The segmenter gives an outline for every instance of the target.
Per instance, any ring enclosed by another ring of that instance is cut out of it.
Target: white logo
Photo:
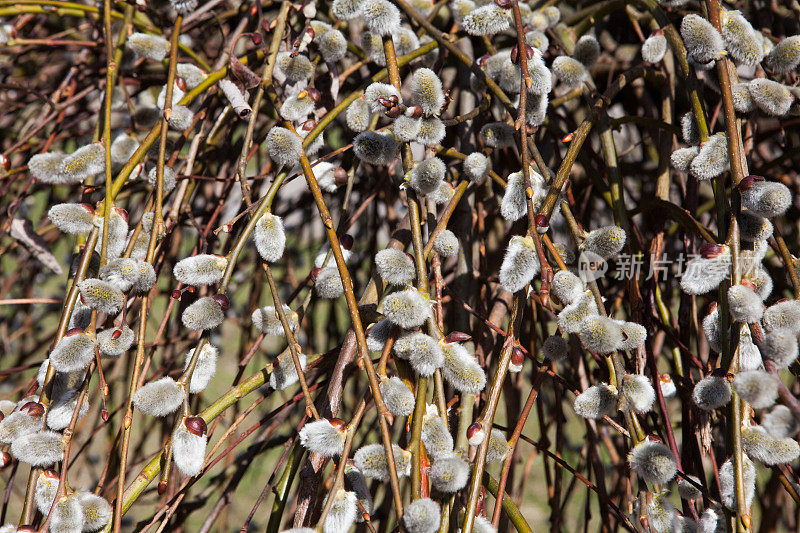
[[[582,280],[586,282],[599,279],[607,272],[609,267],[607,262],[599,255],[590,251],[583,251],[578,259],[578,274]]]

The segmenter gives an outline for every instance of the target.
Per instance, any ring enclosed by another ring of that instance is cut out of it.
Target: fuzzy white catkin
[[[729,382],[724,378],[712,375],[704,378],[695,385],[692,396],[696,405],[702,409],[709,411],[725,406],[731,400],[731,388]]]
[[[409,184],[420,195],[427,195],[437,190],[445,176],[446,167],[443,161],[437,157],[433,157],[417,163],[409,174]]]
[[[427,68],[418,68],[412,76],[410,89],[412,97],[414,103],[422,108],[422,112],[426,115],[431,115],[438,114],[445,101],[444,93],[442,87],[442,83],[437,74]]]
[[[492,148],[497,149],[507,148],[513,146],[515,142],[514,137],[515,131],[512,125],[502,122],[492,122],[483,126],[480,131],[480,136],[486,145]]]
[[[576,413],[583,418],[592,419],[596,419],[611,415],[617,410],[618,394],[616,389],[604,383],[591,386],[576,397],[573,406]]]
[[[771,218],[782,215],[788,209],[792,202],[792,193],[784,184],[775,182],[756,182],[753,186],[748,189],[741,191],[741,198],[742,206],[754,213],[765,218]]]
[[[379,113],[386,110],[380,100],[387,100],[399,103],[402,103],[402,98],[399,92],[393,85],[379,82],[373,82],[364,90],[364,100],[373,112]]]
[[[497,533],[497,531],[493,525],[492,522],[482,515],[477,515],[474,519],[473,523],[472,532],[475,533]]]
[[[510,18],[507,10],[500,8],[495,4],[491,3],[486,5],[476,8],[464,17],[461,24],[468,34],[478,36],[495,34],[510,28]]]
[[[111,283],[122,292],[128,292],[140,276],[138,264],[136,260],[128,258],[117,258],[110,261],[99,269],[99,276],[101,280]]]
[[[788,113],[793,101],[793,96],[786,86],[772,80],[762,78],[758,78],[749,82],[748,89],[753,101],[760,111],[768,115],[781,117]]]
[[[526,188],[527,186],[522,172],[515,172],[508,176],[506,188],[500,206],[500,212],[504,219],[510,222],[518,220],[527,214]]]
[[[440,513],[440,508],[438,504],[429,498],[421,498],[414,501],[405,507],[403,515],[403,524],[408,533],[435,533],[439,529],[441,520]]]
[[[265,143],[270,158],[278,164],[290,166],[297,163],[303,153],[302,140],[298,135],[283,127],[275,126],[268,132]]]
[[[628,351],[633,351],[643,344],[647,337],[647,332],[645,327],[635,322],[617,321],[620,326],[623,335],[623,339],[618,349]]]
[[[292,56],[291,52],[285,51],[277,55],[275,67],[286,76],[289,81],[296,82],[307,80],[314,74],[314,66],[307,56],[300,54]]]
[[[192,477],[197,475],[201,472],[205,458],[205,453],[208,437],[205,433],[199,436],[192,433],[187,429],[185,423],[180,423],[174,432],[172,437],[173,453],[173,459],[180,472],[187,476]]]
[[[466,157],[463,164],[463,170],[469,179],[475,182],[479,182],[488,174],[491,169],[491,161],[486,156],[479,152],[474,152]]]
[[[606,226],[592,231],[587,234],[585,240],[581,245],[581,249],[598,255],[604,259],[608,259],[617,253],[621,251],[626,241],[626,234],[624,230],[617,226]]]
[[[781,405],[774,407],[771,411],[763,416],[761,426],[775,439],[792,438],[800,431],[800,421],[788,407]]]
[[[372,131],[364,131],[355,137],[353,141],[353,150],[356,156],[361,160],[367,163],[378,166],[383,166],[388,165],[394,161],[397,156],[399,144],[395,138],[389,133],[380,133]]]
[[[598,315],[588,317],[584,320],[579,333],[580,338],[585,347],[592,352],[600,354],[608,354],[618,349],[623,340],[622,331],[619,325],[612,319]]]
[[[391,333],[395,326],[389,319],[383,319],[374,324],[367,332],[367,346],[370,351],[382,351]]]
[[[582,295],[586,288],[585,282],[575,274],[568,270],[559,270],[554,276],[550,286],[551,294],[554,296],[564,305],[569,305]]]
[[[49,471],[42,471],[39,475],[37,479],[34,496],[34,500],[39,511],[45,516],[49,513],[51,507],[57,494],[59,479],[59,475],[55,472],[51,470]],[[12,530],[16,532],[16,527]]]
[[[278,261],[283,255],[285,249],[286,237],[282,219],[274,214],[268,212],[261,216],[256,224],[254,232],[254,241],[259,254],[263,260],[272,263]]]
[[[293,358],[290,354],[285,354],[279,358],[278,363],[273,369],[269,379],[269,383],[272,388],[276,390],[284,390],[299,380]],[[298,357],[300,364],[301,370],[305,371],[307,359],[305,354],[300,353]]]
[[[679,517],[673,505],[667,497],[668,493],[665,491],[653,495],[652,501],[645,500],[644,505],[645,518],[646,518],[649,531],[656,533],[676,533],[684,531],[679,521]]]
[[[201,254],[185,258],[175,264],[173,271],[174,278],[183,284],[192,286],[210,285],[218,283],[222,278],[228,263],[227,258],[223,256],[208,254]]]
[[[628,408],[636,412],[641,414],[651,411],[656,398],[654,389],[650,381],[646,376],[640,375],[625,375],[623,378],[622,390],[621,391],[626,400]]]
[[[728,53],[738,63],[751,66],[757,64],[762,60],[764,53],[761,41],[752,26],[739,11],[726,11],[722,17],[724,21],[721,31],[725,47]]]
[[[558,315],[558,325],[565,333],[580,333],[583,322],[588,316],[598,315],[598,310],[591,291],[587,290],[572,303],[565,307]]]
[[[318,41],[318,45],[320,53],[326,62],[334,63],[344,58],[347,52],[347,41],[343,34],[338,30],[334,29],[330,29],[321,36]]]
[[[74,372],[86,369],[94,358],[94,353],[96,346],[96,340],[90,335],[83,332],[77,332],[63,337],[54,347],[49,355],[50,363],[54,369],[60,372]]]
[[[499,278],[500,283],[505,290],[512,293],[521,290],[532,281],[540,269],[540,264],[532,237],[513,236],[510,241],[500,269]]]
[[[353,458],[356,466],[366,477],[376,479],[384,482],[389,480],[388,463],[384,446],[376,443],[364,446],[357,450]],[[411,453],[404,450],[395,444],[392,444],[392,454],[395,461],[396,470],[399,477],[408,476],[410,473],[411,459]]]
[[[413,261],[406,253],[401,250],[388,248],[378,252],[375,256],[375,262],[377,273],[386,283],[401,286],[410,283],[415,277],[415,269]]]
[[[78,532],[82,531],[84,519],[82,510],[79,500],[75,495],[61,497],[55,504],[51,513],[50,528],[50,532]]]
[[[421,438],[427,452],[431,458],[436,459],[449,456],[453,453],[453,438],[447,430],[441,417],[435,412],[424,415],[421,432]]]
[[[761,346],[763,356],[772,361],[778,368],[783,369],[788,368],[798,355],[798,346],[796,334],[792,331],[783,329],[776,329],[767,334],[764,342]]]
[[[165,38],[155,35],[136,32],[127,37],[126,44],[129,49],[134,52],[137,56],[142,57],[156,61],[162,61],[166,56],[169,51],[170,43]]]
[[[764,409],[772,406],[777,398],[778,394],[778,383],[770,374],[757,370],[740,372],[734,377],[733,384],[733,388],[742,399],[756,409]]]
[[[193,89],[196,87],[206,79],[206,73],[200,68],[189,63],[178,63],[176,67],[177,75],[185,80],[186,84],[189,89]]]
[[[174,412],[182,405],[185,395],[184,389],[173,379],[167,376],[144,385],[135,392],[132,398],[133,404],[141,411],[145,414],[156,417],[162,417]]]
[[[526,40],[529,45],[543,53],[546,52],[549,46],[549,39],[545,33],[539,30],[531,30],[526,35]]]
[[[347,108],[345,116],[347,127],[356,132],[361,132],[366,130],[369,126],[371,114],[368,104],[362,99],[360,98],[353,101]]]
[[[16,411],[7,415],[0,423],[0,443],[6,444],[10,444],[24,435],[38,431],[42,428],[42,422],[41,417],[33,417],[24,412]]]
[[[721,500],[725,507],[731,510],[736,510],[736,502],[734,476],[734,469],[732,459],[728,459],[719,469],[719,477]],[[752,461],[745,454],[742,466],[743,476],[745,508],[749,509],[755,494],[756,470]]]
[[[194,302],[185,309],[181,317],[183,325],[189,329],[194,330],[203,330],[214,329],[224,321],[225,315],[219,303],[211,297],[203,297]]]
[[[731,256],[728,247],[717,257],[707,259],[702,257],[698,257],[687,262],[686,268],[680,282],[682,290],[688,294],[697,295],[706,293],[718,287],[722,280],[726,279],[729,275]]]
[[[280,109],[280,115],[286,120],[295,122],[305,120],[307,116],[313,112],[315,104],[309,93],[305,92],[305,96],[301,98],[299,95],[292,95],[285,99]]]
[[[681,172],[685,172],[689,171],[691,163],[698,154],[699,152],[699,147],[694,146],[692,147],[679,148],[672,152],[670,159],[670,163],[672,167]]]
[[[21,462],[31,465],[33,467],[48,467],[63,459],[63,442],[62,435],[54,431],[44,430],[35,432],[28,433],[17,438],[11,443],[11,454]]]
[[[460,247],[458,239],[452,231],[445,229],[444,228],[436,237],[433,242],[433,248],[436,253],[443,257],[453,257],[457,255]]]
[[[429,476],[434,488],[439,491],[445,493],[454,493],[464,488],[468,480],[470,471],[469,464],[458,456],[453,455],[434,460],[429,473]]]
[[[365,24],[370,32],[380,35],[390,35],[399,31],[401,26],[401,22],[399,9],[393,4],[387,0],[365,0],[361,5],[361,14]]]
[[[59,152],[46,152],[44,153],[36,154],[31,157],[28,162],[28,168],[31,175],[41,182],[51,184],[60,184],[65,183],[64,178],[60,171],[62,163],[67,154]]]
[[[644,42],[641,49],[641,54],[644,61],[651,63],[659,63],[664,57],[667,50],[667,39],[662,35],[651,35]]]
[[[410,288],[397,292],[391,294],[384,299],[383,306],[383,313],[392,323],[405,329],[412,329],[421,326],[430,316],[430,308],[427,300],[415,288]]]
[[[110,521],[112,517],[113,509],[107,500],[102,497],[87,491],[83,490],[77,492],[75,495],[82,510],[83,518],[83,531],[97,531],[106,526]]]
[[[335,495],[328,514],[322,528],[322,533],[336,533],[349,531],[356,519],[358,514],[357,501],[356,493],[339,489]]]
[[[440,143],[444,138],[446,133],[446,129],[444,124],[438,117],[432,116],[430,117],[422,118],[420,122],[420,127],[417,136],[416,141],[427,146],[434,146]]]
[[[777,73],[784,73],[795,69],[800,63],[800,35],[795,35],[785,38],[780,42],[770,51],[765,60],[766,66],[771,70]]]
[[[96,142],[81,147],[71,154],[63,158],[59,171],[61,177],[62,183],[79,183],[90,177],[94,176],[103,172],[105,168],[105,150],[101,142]]]
[[[693,484],[683,478],[680,478],[677,483],[679,493],[682,499],[691,500],[698,498],[702,495],[702,492]],[[700,480],[695,476],[686,476],[696,484],[702,486]]]
[[[361,12],[361,7],[365,0],[334,0],[332,4],[332,12],[335,17],[342,20],[349,20],[358,17]]]
[[[747,211],[741,211],[737,217],[740,230],[740,238],[749,242],[765,241],[771,237],[774,229],[772,223],[766,218]]]
[[[395,355],[403,359],[408,360],[414,371],[423,376],[429,376],[437,369],[441,367],[444,361],[444,356],[442,348],[438,342],[432,337],[421,332],[407,332],[398,337],[393,347]]]
[[[779,329],[785,329],[795,334],[800,333],[800,300],[786,300],[775,304],[769,307],[765,310],[762,322],[765,330],[769,332]]]
[[[735,321],[742,322],[749,324],[755,323],[760,321],[763,315],[764,309],[759,296],[750,288],[743,285],[734,285],[729,288],[728,292],[729,308],[731,316]]]
[[[326,419],[321,419],[305,424],[299,433],[300,444],[312,452],[317,453],[326,457],[332,457],[341,454],[343,449],[346,432],[335,427]]]
[[[251,315],[252,324],[263,333],[269,335],[285,337],[285,331],[274,306],[267,306],[255,309]],[[295,333],[299,327],[299,315],[287,305],[283,303],[283,309],[291,331]]]
[[[700,135],[698,126],[695,118],[693,112],[686,112],[681,118],[681,135],[685,143],[692,145],[700,143]]]
[[[764,464],[769,466],[787,463],[794,461],[800,454],[800,445],[792,438],[777,439],[771,436],[761,426],[752,426],[742,429],[742,446],[747,456]]]
[[[47,425],[50,429],[58,431],[62,430],[69,426],[76,407],[79,394],[78,390],[67,390],[60,394],[54,395],[54,399],[47,409]],[[78,420],[82,419],[88,411],[89,407],[88,399],[85,397],[78,414]]]
[[[719,58],[722,54],[724,50],[724,46],[722,37],[718,31],[704,18],[695,14],[689,14],[684,17],[681,24],[680,31],[687,51],[698,63],[706,63]]]
[[[345,487],[349,490],[355,492],[361,510],[368,515],[372,514],[374,505],[373,500],[368,487],[366,479],[362,473],[352,464],[348,461],[345,465],[344,473],[345,479]],[[360,523],[364,521],[364,517],[360,511],[355,519]]]
[[[392,415],[397,416],[408,416],[412,414],[415,406],[415,399],[412,392],[399,377],[395,376],[384,381],[380,384],[380,390],[387,408]]]
[[[579,61],[571,57],[565,56],[559,56],[553,62],[551,68],[554,75],[568,88],[574,88],[580,86],[588,76],[588,72],[585,66]]]
[[[331,265],[321,269],[317,275],[314,286],[316,294],[321,298],[326,299],[335,299],[340,297],[344,292],[344,288],[341,276],[336,266]]]
[[[745,82],[741,82],[733,85],[732,90],[732,95],[734,108],[737,113],[744,114],[748,113],[755,108],[755,104],[749,90],[749,83]]]
[[[493,428],[489,435],[489,440],[487,446],[487,451],[486,460],[488,463],[499,462],[504,460],[510,451],[510,447],[506,438],[501,430]]]
[[[416,118],[404,115],[401,115],[396,118],[393,127],[394,135],[398,141],[405,142],[409,142],[416,139],[418,137],[422,122],[422,118]]]
[[[169,121],[169,126],[176,131],[184,131],[191,127],[194,117],[194,112],[189,107],[182,105],[177,105],[177,104],[171,107],[171,113]]]
[[[442,374],[445,380],[458,391],[467,394],[476,394],[483,390],[486,384],[486,375],[474,356],[462,345],[457,343],[443,343],[442,348],[444,355],[444,364],[442,368]]]
[[[674,478],[677,472],[677,464],[674,453],[666,446],[662,443],[648,440],[645,440],[636,446],[630,453],[628,458],[631,469],[639,475],[644,481],[654,484],[666,484]]]
[[[206,343],[198,356],[192,376],[189,385],[189,393],[196,394],[205,390],[216,373],[218,354],[218,349],[210,344]],[[192,348],[186,354],[184,364],[184,371],[187,369],[197,348]]]

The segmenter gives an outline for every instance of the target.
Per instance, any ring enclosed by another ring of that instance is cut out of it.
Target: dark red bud
[[[176,77],[175,81],[176,85],[180,90],[185,92],[187,88],[187,85],[185,79],[181,77]]]
[[[20,412],[28,413],[28,416],[35,418],[39,418],[43,416],[45,411],[44,407],[42,404],[35,402],[28,402],[20,408]]]
[[[262,35],[257,32],[255,32],[250,34],[251,40],[251,42],[255,45],[260,45],[263,41]]]
[[[317,278],[322,269],[323,268],[316,267],[314,268],[313,268],[309,274],[309,279],[310,277],[311,281],[316,281]]]
[[[185,418],[184,424],[188,431],[194,435],[201,436],[205,434],[207,430],[207,426],[205,421],[200,417],[194,416]]]
[[[180,301],[182,293],[182,291],[178,289],[176,289],[172,291],[171,295],[172,299],[175,299]]]
[[[159,495],[163,495],[166,492],[167,484],[165,481],[161,481],[158,485],[157,490]]]
[[[378,97],[378,102],[384,107],[388,109],[392,107],[397,103],[396,98],[394,98]]]
[[[561,142],[566,143],[570,142],[572,139],[574,135],[574,132],[571,132],[569,133],[563,137],[562,136]]]
[[[330,424],[335,428],[341,432],[345,432],[347,425],[345,421],[341,419],[337,418],[330,418],[332,419],[327,419]]]
[[[667,374],[661,374],[659,377],[660,381],[663,383],[671,383],[672,381],[671,376]]]
[[[101,417],[104,422],[108,422],[109,418],[109,413],[107,409],[102,409],[101,412]]]
[[[494,2],[497,6],[502,8],[505,9],[509,9],[511,8],[513,4],[513,0],[494,0]]]
[[[743,191],[748,190],[755,186],[757,182],[765,181],[763,177],[755,175],[749,175],[741,180],[738,185],[739,190]]]
[[[519,64],[520,60],[519,48],[516,45],[512,50],[510,55],[510,59],[513,64]],[[526,44],[525,47],[525,54],[528,59],[532,59],[534,55],[533,49],[530,45]]]
[[[482,431],[482,425],[478,423],[473,423],[468,427],[467,431],[467,435],[468,439],[472,439],[479,431]]]
[[[320,91],[314,88],[311,88],[307,90],[308,94],[312,100],[316,103],[320,102],[321,96]]]
[[[755,284],[752,280],[748,279],[742,279],[740,283],[743,286],[755,292],[756,288]]]
[[[523,351],[520,346],[514,346],[513,351],[511,359],[511,363],[517,366],[523,365],[525,360],[525,355]]]
[[[1,423],[4,418],[6,416],[1,412],[0,413],[0,421]]]
[[[346,170],[342,168],[337,168],[334,172],[334,178],[336,185],[341,186],[346,184],[348,180],[348,174]]]
[[[128,222],[128,214],[127,210],[120,208],[115,208],[115,212],[125,220],[125,222]]]
[[[390,118],[396,118],[400,116],[402,112],[401,108],[398,106],[393,106],[385,111],[385,115]]]
[[[448,334],[445,338],[446,343],[455,343],[453,342],[461,343],[471,341],[472,337],[468,333],[457,331],[453,331]]]
[[[341,236],[340,241],[341,246],[346,250],[351,250],[354,243],[354,241],[353,237],[349,234],[345,234]]]
[[[51,469],[50,469],[43,471],[41,474],[48,478],[53,479],[59,479],[59,474],[55,471]]]
[[[115,340],[119,338],[120,337],[122,333],[122,329],[118,329],[113,332],[111,337]]]
[[[67,337],[72,336],[78,334],[83,334],[85,330],[78,328],[71,328],[65,333],[64,337]]]
[[[1,155],[0,156],[0,163],[2,166],[3,170],[8,171],[10,168],[10,161],[8,157],[3,154]]]
[[[549,226],[549,220],[547,216],[543,214],[539,214],[535,216],[535,222],[537,227],[540,227],[545,228]]]
[[[305,31],[309,38],[312,39],[315,37],[315,32],[312,27],[308,27]]]
[[[312,119],[309,119],[303,123],[302,128],[305,131],[311,131],[317,124],[317,122]]]
[[[416,105],[409,107],[406,111],[406,115],[413,118],[419,118],[423,115],[423,111],[421,106],[417,105]]]
[[[2,451],[1,453],[0,451],[0,468],[4,468],[5,467],[11,463],[12,459],[11,455],[7,452],[6,451]]]
[[[216,294],[211,298],[216,302],[217,302],[223,311],[227,311],[230,306],[230,302],[228,297],[224,294]]]
[[[724,252],[726,247],[722,245],[714,244],[707,243],[701,247],[700,252],[702,257],[706,259],[712,259],[717,257]]]

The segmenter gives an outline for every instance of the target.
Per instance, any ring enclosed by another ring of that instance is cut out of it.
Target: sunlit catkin
[[[35,432],[28,433],[17,438],[11,444],[11,454],[21,462],[31,465],[33,467],[48,467],[63,459],[63,447],[64,443],[61,433],[48,430],[43,430]]]
[[[94,357],[96,346],[96,340],[92,335],[79,330],[71,330],[56,344],[49,355],[50,363],[54,369],[60,372],[74,372],[82,370],[89,366]]]
[[[106,499],[102,497],[85,490],[80,490],[75,495],[81,508],[83,516],[83,531],[98,531],[107,525],[110,521],[113,514],[113,508]]]
[[[60,174],[63,180],[62,183],[78,183],[83,181],[104,171],[105,167],[104,150],[102,143],[97,142],[80,147],[72,154],[65,156],[61,163]]]
[[[663,59],[667,51],[667,41],[663,34],[659,33],[660,34],[654,34],[649,36],[642,45],[641,54],[644,61],[651,63],[658,63]]]
[[[390,413],[395,416],[409,416],[413,412],[415,404],[415,399],[413,393],[403,381],[398,377],[392,377],[381,382],[380,389],[385,403]]]
[[[269,130],[265,141],[265,145],[271,159],[280,165],[286,165],[290,166],[298,162],[303,151],[301,138],[296,134],[285,128],[277,126],[275,126]]]
[[[182,386],[170,377],[164,377],[155,381],[145,384],[135,392],[132,398],[133,403],[142,413],[155,417],[162,417],[174,412],[182,405],[185,396],[185,392]]]
[[[344,288],[341,276],[336,266],[331,265],[323,268],[317,274],[314,284],[315,293],[321,298],[326,299],[335,299],[340,297],[344,292]]]
[[[580,329],[579,335],[582,342],[587,349],[595,353],[602,354],[608,354],[620,348],[623,339],[622,332],[619,324],[612,319],[597,315],[587,317],[583,322]]]
[[[429,477],[434,488],[440,492],[447,493],[454,493],[464,488],[468,480],[470,468],[468,463],[456,455],[446,456],[434,460],[429,473]]]
[[[692,162],[699,152],[699,148],[695,146],[691,147],[679,148],[673,151],[670,157],[670,163],[672,167],[681,172],[688,172]]]
[[[762,43],[752,26],[742,14],[738,11],[727,11],[720,17],[724,20],[721,30],[725,48],[730,56],[738,63],[751,66],[759,63],[762,59],[764,53]]]
[[[782,84],[775,81],[764,78],[757,78],[749,82],[748,89],[755,105],[759,110],[768,115],[781,117],[788,113],[794,99],[792,94],[787,87]]]
[[[189,383],[189,393],[196,394],[205,390],[216,373],[218,354],[218,349],[213,345],[206,343],[199,354]],[[183,370],[187,370],[197,348],[192,348],[185,354]]]
[[[786,300],[775,304],[767,308],[764,313],[762,321],[765,330],[768,332],[780,329],[785,329],[795,334],[800,333],[800,300]]]
[[[446,167],[443,161],[437,157],[432,157],[417,164],[410,172],[408,177],[410,186],[418,193],[423,196],[431,193],[438,189],[445,175]]]
[[[478,363],[475,357],[462,345],[458,343],[442,343],[442,348],[444,355],[444,364],[442,368],[442,374],[445,380],[458,391],[467,394],[476,394],[484,389],[486,382],[486,375],[483,369]]]
[[[744,114],[748,113],[754,109],[755,109],[755,104],[749,90],[749,83],[745,82],[741,82],[733,85],[731,90],[734,108],[737,113]]]
[[[347,52],[347,40],[342,33],[338,30],[332,28],[319,37],[317,42],[320,53],[325,61],[333,63],[339,61],[345,57]]]
[[[329,512],[322,527],[322,533],[336,533],[350,530],[356,519],[358,513],[356,493],[339,489],[333,496],[333,501],[330,507]]]
[[[379,113],[385,111],[384,102],[388,101],[394,104],[402,104],[402,98],[399,91],[393,85],[379,82],[374,82],[367,86],[364,92],[364,100],[373,112]]]
[[[197,286],[217,284],[222,278],[228,263],[227,258],[223,256],[208,254],[200,254],[185,258],[175,264],[173,271],[174,277],[180,282],[184,284]]]
[[[269,379],[269,383],[272,388],[276,390],[284,390],[295,383],[299,380],[293,358],[288,352],[284,352],[275,365]],[[307,361],[306,355],[302,353],[298,355],[301,370],[304,371],[306,367]]]
[[[407,360],[415,372],[423,376],[429,376],[436,370],[441,367],[444,362],[444,354],[440,345],[434,338],[429,335],[419,332],[408,332],[399,336],[395,342],[393,348],[396,356]]]
[[[283,74],[289,81],[296,82],[307,80],[314,74],[314,65],[305,54],[293,54],[287,51],[278,53],[276,60],[275,69]]]
[[[644,481],[654,484],[666,484],[674,478],[677,472],[677,465],[675,456],[669,448],[660,442],[647,439],[633,448],[628,457],[629,462],[631,469],[641,477]]]
[[[365,24],[370,32],[380,35],[390,35],[399,31],[401,26],[400,13],[398,8],[393,4],[387,0],[365,0],[361,5],[361,14]]]
[[[796,334],[792,331],[784,329],[775,329],[766,335],[764,343],[761,344],[762,355],[774,363],[780,369],[788,368],[797,358],[798,354],[798,344]]]
[[[500,269],[499,278],[500,283],[504,289],[512,293],[521,290],[533,280],[534,276],[539,273],[540,265],[534,242],[532,237],[513,236],[510,241]]]
[[[579,333],[582,329],[582,324],[587,317],[597,315],[598,311],[597,306],[591,291],[587,290],[570,304],[565,307],[558,315],[558,325],[565,333]]]
[[[626,234],[624,230],[617,226],[606,226],[589,232],[581,246],[581,249],[598,255],[604,259],[608,259],[617,253],[621,251],[626,241]]]
[[[435,533],[439,528],[441,520],[440,513],[440,508],[438,504],[429,498],[422,498],[413,501],[409,505],[405,507],[403,515],[403,524],[408,533]]]
[[[370,444],[362,447],[355,452],[354,457],[355,466],[362,472],[364,476],[385,482],[389,480],[388,459],[387,461],[386,452],[382,444]],[[396,470],[399,477],[409,476],[410,472],[411,460],[411,453],[394,444],[392,446],[392,453],[395,463]]]
[[[83,530],[84,517],[83,512],[78,499],[75,495],[70,495],[59,498],[53,507],[50,519],[50,532],[79,532]]]
[[[461,24],[466,31],[471,35],[483,36],[484,35],[492,35],[508,29],[510,25],[510,19],[508,11],[499,7],[494,2],[486,5],[476,8],[464,17]]]
[[[585,68],[589,69],[596,63],[600,56],[601,52],[600,45],[595,35],[585,34],[576,41],[572,57],[581,63]]]
[[[486,461],[489,463],[504,461],[508,455],[511,449],[504,433],[498,429],[492,429],[489,435],[489,440],[487,446]]]
[[[729,288],[728,292],[729,308],[731,316],[735,321],[747,323],[748,324],[755,323],[761,320],[764,310],[760,297],[751,289],[744,285],[734,285]]]
[[[410,89],[413,102],[421,107],[423,114],[428,115],[438,114],[445,101],[442,83],[438,76],[431,70],[427,68],[420,68],[415,70],[411,80],[411,84]]]
[[[412,329],[420,326],[430,317],[430,308],[427,299],[419,292],[413,288],[409,288],[402,291],[393,293],[386,297],[383,302],[383,313],[392,323],[405,329]]]
[[[569,270],[559,270],[554,276],[550,286],[551,294],[557,298],[563,305],[569,305],[582,295],[586,287],[583,280]]]
[[[286,242],[286,237],[282,220],[281,218],[268,212],[259,218],[256,224],[254,232],[254,241],[259,254],[264,261],[273,263],[279,260],[283,255]]]
[[[197,331],[202,330],[214,329],[224,321],[225,315],[223,308],[219,301],[213,297],[204,297],[199,299],[187,307],[182,314],[181,318],[183,325],[189,329]]]
[[[761,424],[764,429],[775,439],[794,438],[800,431],[800,421],[788,407],[781,405],[777,405],[768,413],[764,414]]]
[[[36,483],[34,497],[34,502],[41,513],[45,516],[48,514],[57,494],[59,481],[59,477],[58,473],[52,470],[43,470],[38,476]]]
[[[403,251],[391,248],[387,248],[378,252],[375,256],[375,263],[378,274],[387,284],[398,285],[402,286],[411,282],[416,277],[414,264],[410,257]]]
[[[430,117],[422,118],[420,122],[420,127],[417,136],[416,141],[427,146],[432,146],[440,144],[445,137],[446,131],[444,123],[438,117],[432,116]]]
[[[778,395],[778,383],[774,377],[767,373],[757,370],[738,372],[733,381],[733,387],[737,394],[746,402],[756,409],[763,409],[773,406]]]
[[[127,47],[138,56],[155,61],[162,61],[166,56],[169,51],[170,47],[169,41],[162,37],[155,35],[136,32],[128,36],[126,42]]]
[[[621,392],[625,399],[627,407],[636,412],[641,414],[651,411],[656,398],[654,389],[650,381],[646,376],[638,374],[627,374],[623,376]]]
[[[424,417],[422,422],[421,437],[422,441],[429,456],[435,460],[439,458],[448,456],[453,453],[453,439],[451,435],[447,430],[442,419],[436,411],[429,406],[428,412]]]
[[[305,424],[299,433],[300,444],[312,452],[328,457],[338,456],[342,452],[346,435],[346,427],[343,421],[336,419],[331,420],[325,419],[321,419]]]
[[[591,386],[576,397],[573,406],[576,413],[580,416],[587,419],[596,419],[612,415],[617,409],[618,397],[618,393],[617,389],[604,383]]]
[[[792,202],[792,195],[789,189],[784,184],[776,182],[756,181],[751,184],[740,186],[742,206],[754,213],[765,218],[771,218],[782,215],[788,209]],[[745,178],[744,182],[750,178]]]
[[[205,421],[199,417],[186,417],[179,423],[172,436],[173,460],[182,474],[191,477],[197,476],[202,470],[205,458],[205,453],[208,437]]]
[[[794,35],[784,39],[775,46],[769,53],[765,59],[766,66],[771,70],[777,73],[781,73],[788,72],[795,69],[800,63],[800,35]]]
[[[787,463],[794,461],[800,454],[800,445],[792,438],[777,439],[773,437],[760,426],[750,426],[742,429],[742,447],[747,456],[764,464],[769,466]]]
[[[361,160],[372,165],[381,166],[389,165],[397,156],[399,144],[395,138],[389,133],[380,133],[372,131],[365,131],[356,136],[353,142],[353,150],[356,156]]]
[[[66,155],[60,152],[46,152],[44,153],[36,154],[29,159],[28,164],[28,168],[31,175],[39,181],[43,183],[56,184],[68,183],[65,178],[61,173],[61,165]]]
[[[700,16],[695,14],[688,14],[683,19],[681,23],[680,30],[687,52],[699,63],[706,63],[717,59],[721,57],[724,51],[724,45],[722,37],[718,31],[707,20]]]
[[[457,256],[460,246],[459,240],[451,230],[443,229],[436,237],[433,242],[433,250],[444,258]]]
[[[588,78],[589,74],[585,66],[579,60],[566,56],[559,56],[553,62],[551,68],[553,73],[566,87],[571,88],[578,87]]]

